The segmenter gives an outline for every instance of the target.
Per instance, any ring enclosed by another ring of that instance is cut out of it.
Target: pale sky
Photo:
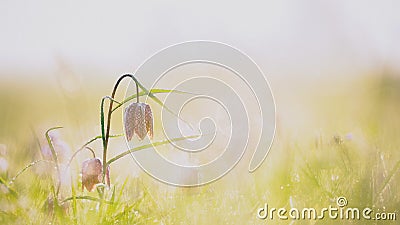
[[[315,76],[374,68],[381,65],[399,67],[400,57],[400,2],[395,0],[373,1],[319,1],[313,0],[291,1],[261,1],[256,3],[251,1],[217,3],[216,1],[202,1],[184,2],[176,1],[114,1],[107,4],[100,1],[13,1],[1,0],[0,5],[0,76],[4,77],[11,71],[24,76],[30,71],[49,73],[56,70],[58,60],[61,59],[74,68],[111,72],[115,74],[129,70],[133,70],[154,53],[170,45],[189,40],[213,40],[229,44],[248,54],[267,74],[284,76],[290,74],[311,75]]]

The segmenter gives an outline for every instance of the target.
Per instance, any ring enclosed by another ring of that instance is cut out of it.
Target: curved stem
[[[102,99],[101,108],[101,118],[102,124],[103,154],[103,183],[104,181],[107,168],[107,162],[106,164],[107,158],[107,154],[110,129],[111,122],[112,108],[114,102],[113,100],[115,97],[116,92],[118,87],[120,83],[124,78],[129,77],[136,83],[137,95],[137,102],[139,102],[139,94],[138,96],[139,91],[138,86],[138,82],[136,78],[131,74],[123,74],[117,81],[112,91],[110,105],[109,103],[107,118],[106,130],[104,133],[104,107],[103,109],[105,97]]]
[[[92,154],[94,159],[96,157],[95,154],[94,150],[91,148],[87,146],[85,146],[81,148],[74,153],[71,157],[67,164],[66,168],[69,168],[71,163],[72,163],[72,161],[77,154],[83,150],[86,149],[90,151]]]
[[[87,146],[85,146],[85,149],[89,150],[92,154],[93,158],[95,158],[96,157],[95,152],[93,149]]]
[[[97,140],[103,137],[100,135],[91,139],[84,144],[73,154],[68,162],[67,167],[65,168],[69,168],[71,164],[73,159],[75,158],[78,153],[85,149],[87,149],[92,152],[94,158],[95,156],[95,152],[92,148],[88,147],[88,145]],[[113,138],[123,136],[123,134],[120,134],[116,135],[110,135],[109,137]]]
[[[137,83],[136,79],[134,79],[135,81],[136,87],[136,91],[137,103],[139,103],[139,92],[138,81]]]

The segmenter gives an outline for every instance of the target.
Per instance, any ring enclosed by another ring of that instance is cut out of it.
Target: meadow
[[[257,209],[267,204],[272,207],[298,208],[309,207],[321,208],[336,204],[337,197],[345,196],[349,207],[370,207],[376,212],[396,212],[399,218],[400,199],[400,75],[393,72],[383,71],[354,77],[348,80],[324,80],[315,82],[287,85],[281,80],[272,78],[271,85],[274,92],[277,110],[277,131],[270,153],[260,168],[253,173],[247,173],[248,155],[226,176],[208,185],[192,188],[174,187],[155,180],[140,169],[129,156],[122,158],[110,167],[111,188],[105,188],[103,192],[83,190],[80,173],[82,161],[92,156],[90,151],[83,151],[74,158],[58,189],[58,176],[54,165],[43,151],[49,147],[45,134],[50,127],[63,126],[52,133],[56,149],[67,149],[72,153],[93,137],[100,135],[99,106],[101,97],[108,94],[115,78],[95,84],[73,79],[56,80],[45,83],[37,81],[6,81],[0,85],[0,224],[308,224],[397,224],[397,221],[357,220],[261,220],[257,218]],[[116,155],[127,150],[124,136],[110,138],[110,155]],[[115,113],[111,134],[122,134],[122,113]],[[101,158],[101,140],[96,140],[90,146]]]

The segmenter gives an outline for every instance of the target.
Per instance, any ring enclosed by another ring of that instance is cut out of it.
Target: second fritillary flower
[[[82,176],[82,192],[85,187],[88,191],[93,191],[95,187],[96,184],[101,183],[102,183],[102,178],[103,166],[101,160],[97,158],[91,158],[93,159],[88,159],[83,162],[82,165],[82,172],[81,170]],[[107,185],[110,186],[109,169],[107,166],[107,170],[105,176]]]

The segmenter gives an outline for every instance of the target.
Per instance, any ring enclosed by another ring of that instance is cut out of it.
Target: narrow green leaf
[[[84,148],[93,142],[103,137],[101,136],[103,135],[100,135],[96,136],[91,139],[84,144],[82,145],[80,149],[83,149]],[[119,134],[115,135],[111,135],[108,137],[112,138],[124,136],[124,134]]]
[[[51,139],[49,135],[49,133],[50,131],[63,128],[64,127],[59,126],[57,127],[53,127],[47,130],[45,134],[46,138],[47,141],[49,146],[52,153],[52,156],[54,161],[56,165],[57,171],[60,172],[59,169],[59,164],[57,155]]]
[[[148,93],[144,91],[139,92],[139,96],[142,96],[150,94],[166,93],[171,93],[188,94],[195,94],[193,93],[182,91],[175,90],[161,89],[150,89],[148,92]],[[137,96],[137,94],[133,94],[125,99],[115,107],[112,110],[112,112],[119,108],[120,107],[131,100],[136,98]]]
[[[155,142],[148,144],[136,147],[132,149],[126,151],[118,155],[107,161],[107,165],[109,165],[119,159],[133,152],[149,148],[166,144],[173,142],[175,142],[185,140],[187,139],[200,137],[202,135],[192,135],[194,136],[190,136],[175,138],[166,140]]]
[[[177,117],[179,119],[185,123],[193,130],[195,129],[191,126],[191,124],[184,120],[178,115],[162,103],[163,102],[152,93],[148,90],[134,77],[133,78],[138,85],[145,93],[147,95],[154,101],[162,107],[164,108],[173,115]]]
[[[60,189],[61,183],[61,174],[59,166],[58,157],[49,134],[50,131],[63,128],[64,127],[59,126],[57,127],[53,127],[47,130],[45,134],[48,144],[52,153],[53,160],[55,163],[56,171],[57,169],[58,181],[57,190],[55,195],[54,198],[56,199]]]
[[[105,135],[104,114],[104,103],[106,98],[107,100],[107,97],[103,97],[101,101],[100,113],[101,115],[100,114],[101,126],[101,135],[103,147],[103,150],[106,149],[106,139]]]

